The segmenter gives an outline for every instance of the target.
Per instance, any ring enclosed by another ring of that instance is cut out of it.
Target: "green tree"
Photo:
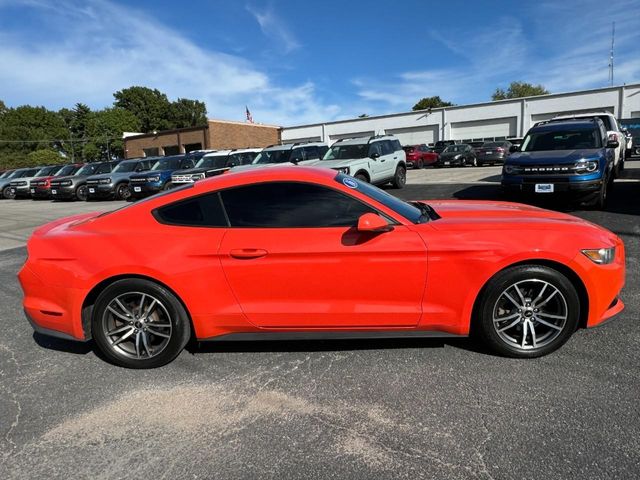
[[[157,130],[165,130],[173,127],[170,117],[171,104],[165,94],[156,89],[151,89],[146,87],[134,86],[116,92],[114,95],[115,101],[113,106],[127,110],[135,115],[138,119],[140,123],[140,128],[143,132],[148,133]]]
[[[36,166],[43,165],[62,164],[66,163],[68,159],[60,154],[57,150],[51,149],[40,149],[32,152],[27,155],[27,164],[24,166]]]
[[[88,122],[88,131],[91,142],[97,149],[99,158],[103,159],[124,157],[124,142],[122,138],[123,132],[136,132],[140,131],[140,123],[137,117],[131,112],[122,108],[114,107],[94,112]],[[90,154],[94,155],[96,150],[90,150]]]
[[[170,104],[170,121],[173,125],[174,128],[182,128],[199,126],[203,126],[207,125],[206,106],[202,101],[178,98],[178,100]]]
[[[515,81],[510,83],[509,87],[506,90],[498,87],[492,96],[492,101],[526,97],[532,96],[545,95],[550,93],[543,85],[535,85],[528,83],[519,81]]]
[[[416,111],[417,110],[423,110],[433,108],[438,108],[451,106],[455,105],[453,103],[444,101],[438,96],[433,96],[431,97],[426,97],[421,99],[413,106],[412,110]]]

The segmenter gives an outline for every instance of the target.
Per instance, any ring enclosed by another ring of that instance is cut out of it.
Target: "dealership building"
[[[557,115],[598,111],[612,112],[619,119],[640,117],[640,83],[622,86],[530,97],[392,114],[288,127],[282,129],[281,138],[283,143],[311,141],[323,141],[330,144],[342,138],[380,134],[395,134],[403,145],[431,143],[441,140],[474,141],[523,137],[534,123],[550,119]]]
[[[218,120],[208,120],[207,126],[186,128],[156,132],[145,134],[125,134],[124,139],[125,158],[133,158],[162,155],[173,155],[201,149],[214,149],[218,150],[240,148],[265,147],[280,142],[280,127],[268,125]]]

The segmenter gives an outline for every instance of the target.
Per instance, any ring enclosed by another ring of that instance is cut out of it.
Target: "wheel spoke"
[[[136,334],[135,343],[136,356],[139,358],[140,358],[140,343],[142,331],[138,331]]]
[[[142,317],[146,319],[150,314],[157,303],[157,300],[154,298],[147,308]]]
[[[525,348],[529,322],[525,321],[523,324],[523,332],[521,344],[521,348]]]
[[[532,304],[535,306],[537,303],[542,297],[548,285],[549,284],[545,283],[544,284],[538,295],[535,299]]]
[[[537,322],[541,324],[557,330],[560,331],[562,330],[562,327],[558,326],[544,320],[543,320],[536,316],[537,317],[534,317]]]
[[[510,295],[505,290],[504,295],[504,296],[510,300],[516,307],[521,308],[522,305],[517,303],[517,301]]]
[[[154,335],[166,338],[170,338],[170,334],[166,334],[155,330],[148,325],[147,324],[148,331],[153,335]]]
[[[132,317],[134,316],[132,312],[126,307],[124,305],[119,299],[117,296],[114,300],[122,310],[127,316]]]
[[[525,323],[527,323],[531,332],[532,344],[532,345],[535,349],[537,347],[537,343],[536,334],[533,322],[529,321]]]
[[[142,339],[144,348],[147,353],[147,356],[150,357],[152,356],[151,350],[148,343],[147,333],[146,332],[142,332]]]
[[[114,309],[109,305],[107,308],[111,313],[122,320],[127,321],[127,322],[131,320],[132,319],[128,317],[119,312]]]
[[[567,318],[566,316],[549,314],[544,312],[538,312],[537,311],[536,316],[543,316],[549,318],[555,319],[564,320]]]
[[[138,315],[141,316],[144,309],[144,304],[147,295],[144,293],[141,294],[141,299],[140,303],[138,307]]]
[[[543,302],[539,304],[535,304],[536,307],[541,307],[547,304],[558,292],[558,291],[556,288]]]
[[[502,332],[511,328],[515,326],[519,323],[520,323],[520,318],[517,319],[508,325],[497,330],[498,332]]]
[[[514,313],[514,314],[504,317],[494,318],[493,321],[495,323],[503,321],[510,320],[517,317],[520,317],[521,314],[519,313]]]
[[[115,329],[108,332],[107,333],[108,336],[112,336],[125,331],[133,328],[132,326],[127,324],[127,325]]]
[[[517,284],[515,284],[514,287],[522,303],[521,304],[523,307],[526,303],[525,299]]]
[[[152,327],[165,328],[171,327],[171,324],[162,324],[154,322],[148,322],[147,325],[148,327]]]
[[[134,332],[136,330],[132,329],[131,329],[114,342],[113,341],[112,346],[115,346],[119,344],[123,341],[130,337]]]

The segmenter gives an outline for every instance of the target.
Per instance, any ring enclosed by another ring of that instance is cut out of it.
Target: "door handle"
[[[260,258],[266,256],[268,252],[266,250],[262,249],[244,248],[246,249],[234,249],[229,252],[230,256],[234,258],[241,259],[253,259]]]

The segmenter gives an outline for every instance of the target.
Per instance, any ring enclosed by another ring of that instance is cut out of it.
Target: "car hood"
[[[440,157],[444,159],[445,158],[454,158],[457,156],[463,155],[462,154],[462,152],[442,152],[441,154],[440,152]]]
[[[69,176],[60,177],[56,177],[51,181],[54,182],[59,182],[67,180],[72,180],[70,181],[75,182],[79,180],[84,180],[88,178],[90,176],[86,175],[77,176],[75,175],[71,175]]]
[[[112,180],[124,178],[129,178],[132,174],[132,172],[122,172],[118,173],[118,172],[115,173],[111,172],[113,173],[104,174],[92,175],[88,177],[87,176],[87,180],[98,180],[106,178],[111,178]]]
[[[205,173],[209,171],[220,170],[228,169],[230,167],[209,167],[205,168],[197,168],[182,170],[178,170],[173,172],[172,175],[187,175]]]
[[[437,229],[458,230],[468,231],[485,229],[506,230],[515,230],[526,236],[526,229],[565,231],[588,230],[615,243],[615,235],[603,228],[580,218],[567,214],[518,203],[491,201],[443,200],[426,200],[421,202],[430,205],[441,218],[425,224]]]
[[[30,182],[30,181],[38,179],[39,180],[45,177],[21,177],[11,181],[10,183],[19,182],[24,182],[22,181]]]
[[[577,149],[575,150],[538,151],[528,152],[518,152],[512,153],[507,161],[508,164],[538,164],[543,163],[566,164],[573,164],[582,159],[593,158],[597,158],[604,154],[601,149]]]
[[[146,172],[142,173],[138,173],[130,176],[131,179],[137,179],[151,177],[156,176],[160,176],[171,175],[175,170],[168,169],[166,170],[150,170]]]

